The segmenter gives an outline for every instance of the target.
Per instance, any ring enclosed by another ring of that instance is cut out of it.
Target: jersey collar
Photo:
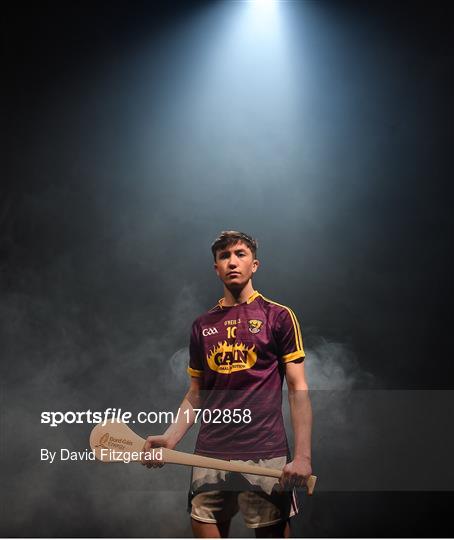
[[[258,291],[254,291],[250,296],[245,303],[248,304],[249,304],[255,300],[260,294]],[[223,309],[230,307],[236,307],[234,306],[223,306],[223,303],[224,297],[218,300],[218,306],[222,309]],[[243,304],[239,304],[237,305],[241,305]]]

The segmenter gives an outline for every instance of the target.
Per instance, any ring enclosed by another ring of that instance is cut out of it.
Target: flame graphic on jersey
[[[207,357],[207,363],[212,370],[222,374],[226,374],[251,368],[255,364],[258,356],[254,350],[255,346],[253,345],[249,348],[245,345],[241,343],[228,344],[225,340],[224,342],[218,342],[217,346],[212,349]]]

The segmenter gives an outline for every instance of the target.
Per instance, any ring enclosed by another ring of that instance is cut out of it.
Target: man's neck
[[[230,290],[224,286],[224,298],[221,304],[226,307],[232,306],[246,302],[251,295],[255,292],[251,281],[249,281],[243,289],[235,290]]]

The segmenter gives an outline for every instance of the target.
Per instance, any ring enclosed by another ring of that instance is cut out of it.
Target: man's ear
[[[219,278],[219,273],[216,261],[213,266],[216,273]]]
[[[258,259],[254,259],[253,262],[252,272],[255,273],[259,267],[260,265],[260,261]]]

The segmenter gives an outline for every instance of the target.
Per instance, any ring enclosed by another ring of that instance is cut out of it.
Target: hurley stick
[[[140,462],[144,454],[145,439],[133,432],[126,424],[116,421],[108,421],[105,426],[99,424],[94,427],[90,435],[90,446],[94,452],[97,459],[104,462],[113,462],[124,461],[127,455],[127,461],[135,461]],[[149,451],[159,460],[169,463],[200,467],[249,474],[280,478],[282,474],[281,470],[268,468],[256,465],[248,465],[234,461],[230,461],[191,454],[169,449],[164,448],[154,448]],[[311,475],[306,482],[308,495],[312,495],[317,477]]]

